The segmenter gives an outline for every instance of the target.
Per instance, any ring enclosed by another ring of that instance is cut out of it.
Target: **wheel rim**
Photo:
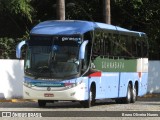
[[[136,95],[137,97],[136,92],[136,88],[134,86],[132,93],[132,101],[130,101],[134,103],[136,99]]]
[[[131,96],[130,92],[131,92],[129,87],[128,94],[128,100],[132,99],[131,98]]]
[[[128,92],[127,99],[127,103],[130,103],[131,101],[131,86],[129,84],[128,88]]]
[[[133,95],[135,99],[136,97],[136,90],[134,86],[133,91]]]

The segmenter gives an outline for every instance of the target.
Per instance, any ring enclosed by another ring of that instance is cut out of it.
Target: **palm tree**
[[[104,4],[103,2],[104,7],[103,10],[104,22],[108,24],[111,24],[111,18],[110,5],[110,0],[103,0]]]
[[[57,19],[61,20],[65,20],[65,0],[57,0]]]

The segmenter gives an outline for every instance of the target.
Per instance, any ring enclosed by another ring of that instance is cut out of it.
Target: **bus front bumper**
[[[53,87],[47,88],[49,87],[28,87],[24,85],[23,86],[23,95],[24,99],[28,99],[43,100],[72,100],[70,101],[74,100],[78,101],[85,100],[85,93],[87,93],[87,88],[85,87],[85,83],[82,83],[74,87],[70,88],[63,89],[59,90],[57,90]]]

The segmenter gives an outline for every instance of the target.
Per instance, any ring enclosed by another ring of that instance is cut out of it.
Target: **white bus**
[[[142,32],[132,31],[116,26],[96,22],[67,20],[65,21],[46,21],[38,24],[31,30],[29,39],[21,42],[18,44],[16,52],[17,58],[21,58],[21,48],[25,43],[27,47],[24,69],[25,75],[23,85],[23,94],[25,99],[37,99],[40,107],[44,107],[47,102],[62,101],[78,101],[85,107],[90,107],[99,99],[112,98],[118,103],[135,103],[137,96],[141,96],[146,94],[147,90],[148,68],[148,43],[146,34]]]

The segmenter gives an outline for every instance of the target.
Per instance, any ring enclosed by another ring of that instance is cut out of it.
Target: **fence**
[[[8,99],[15,98],[21,98],[22,96],[23,90],[22,83],[24,75],[23,70],[23,60],[10,60],[4,59],[6,60],[0,59],[0,99],[4,99],[4,98]]]

